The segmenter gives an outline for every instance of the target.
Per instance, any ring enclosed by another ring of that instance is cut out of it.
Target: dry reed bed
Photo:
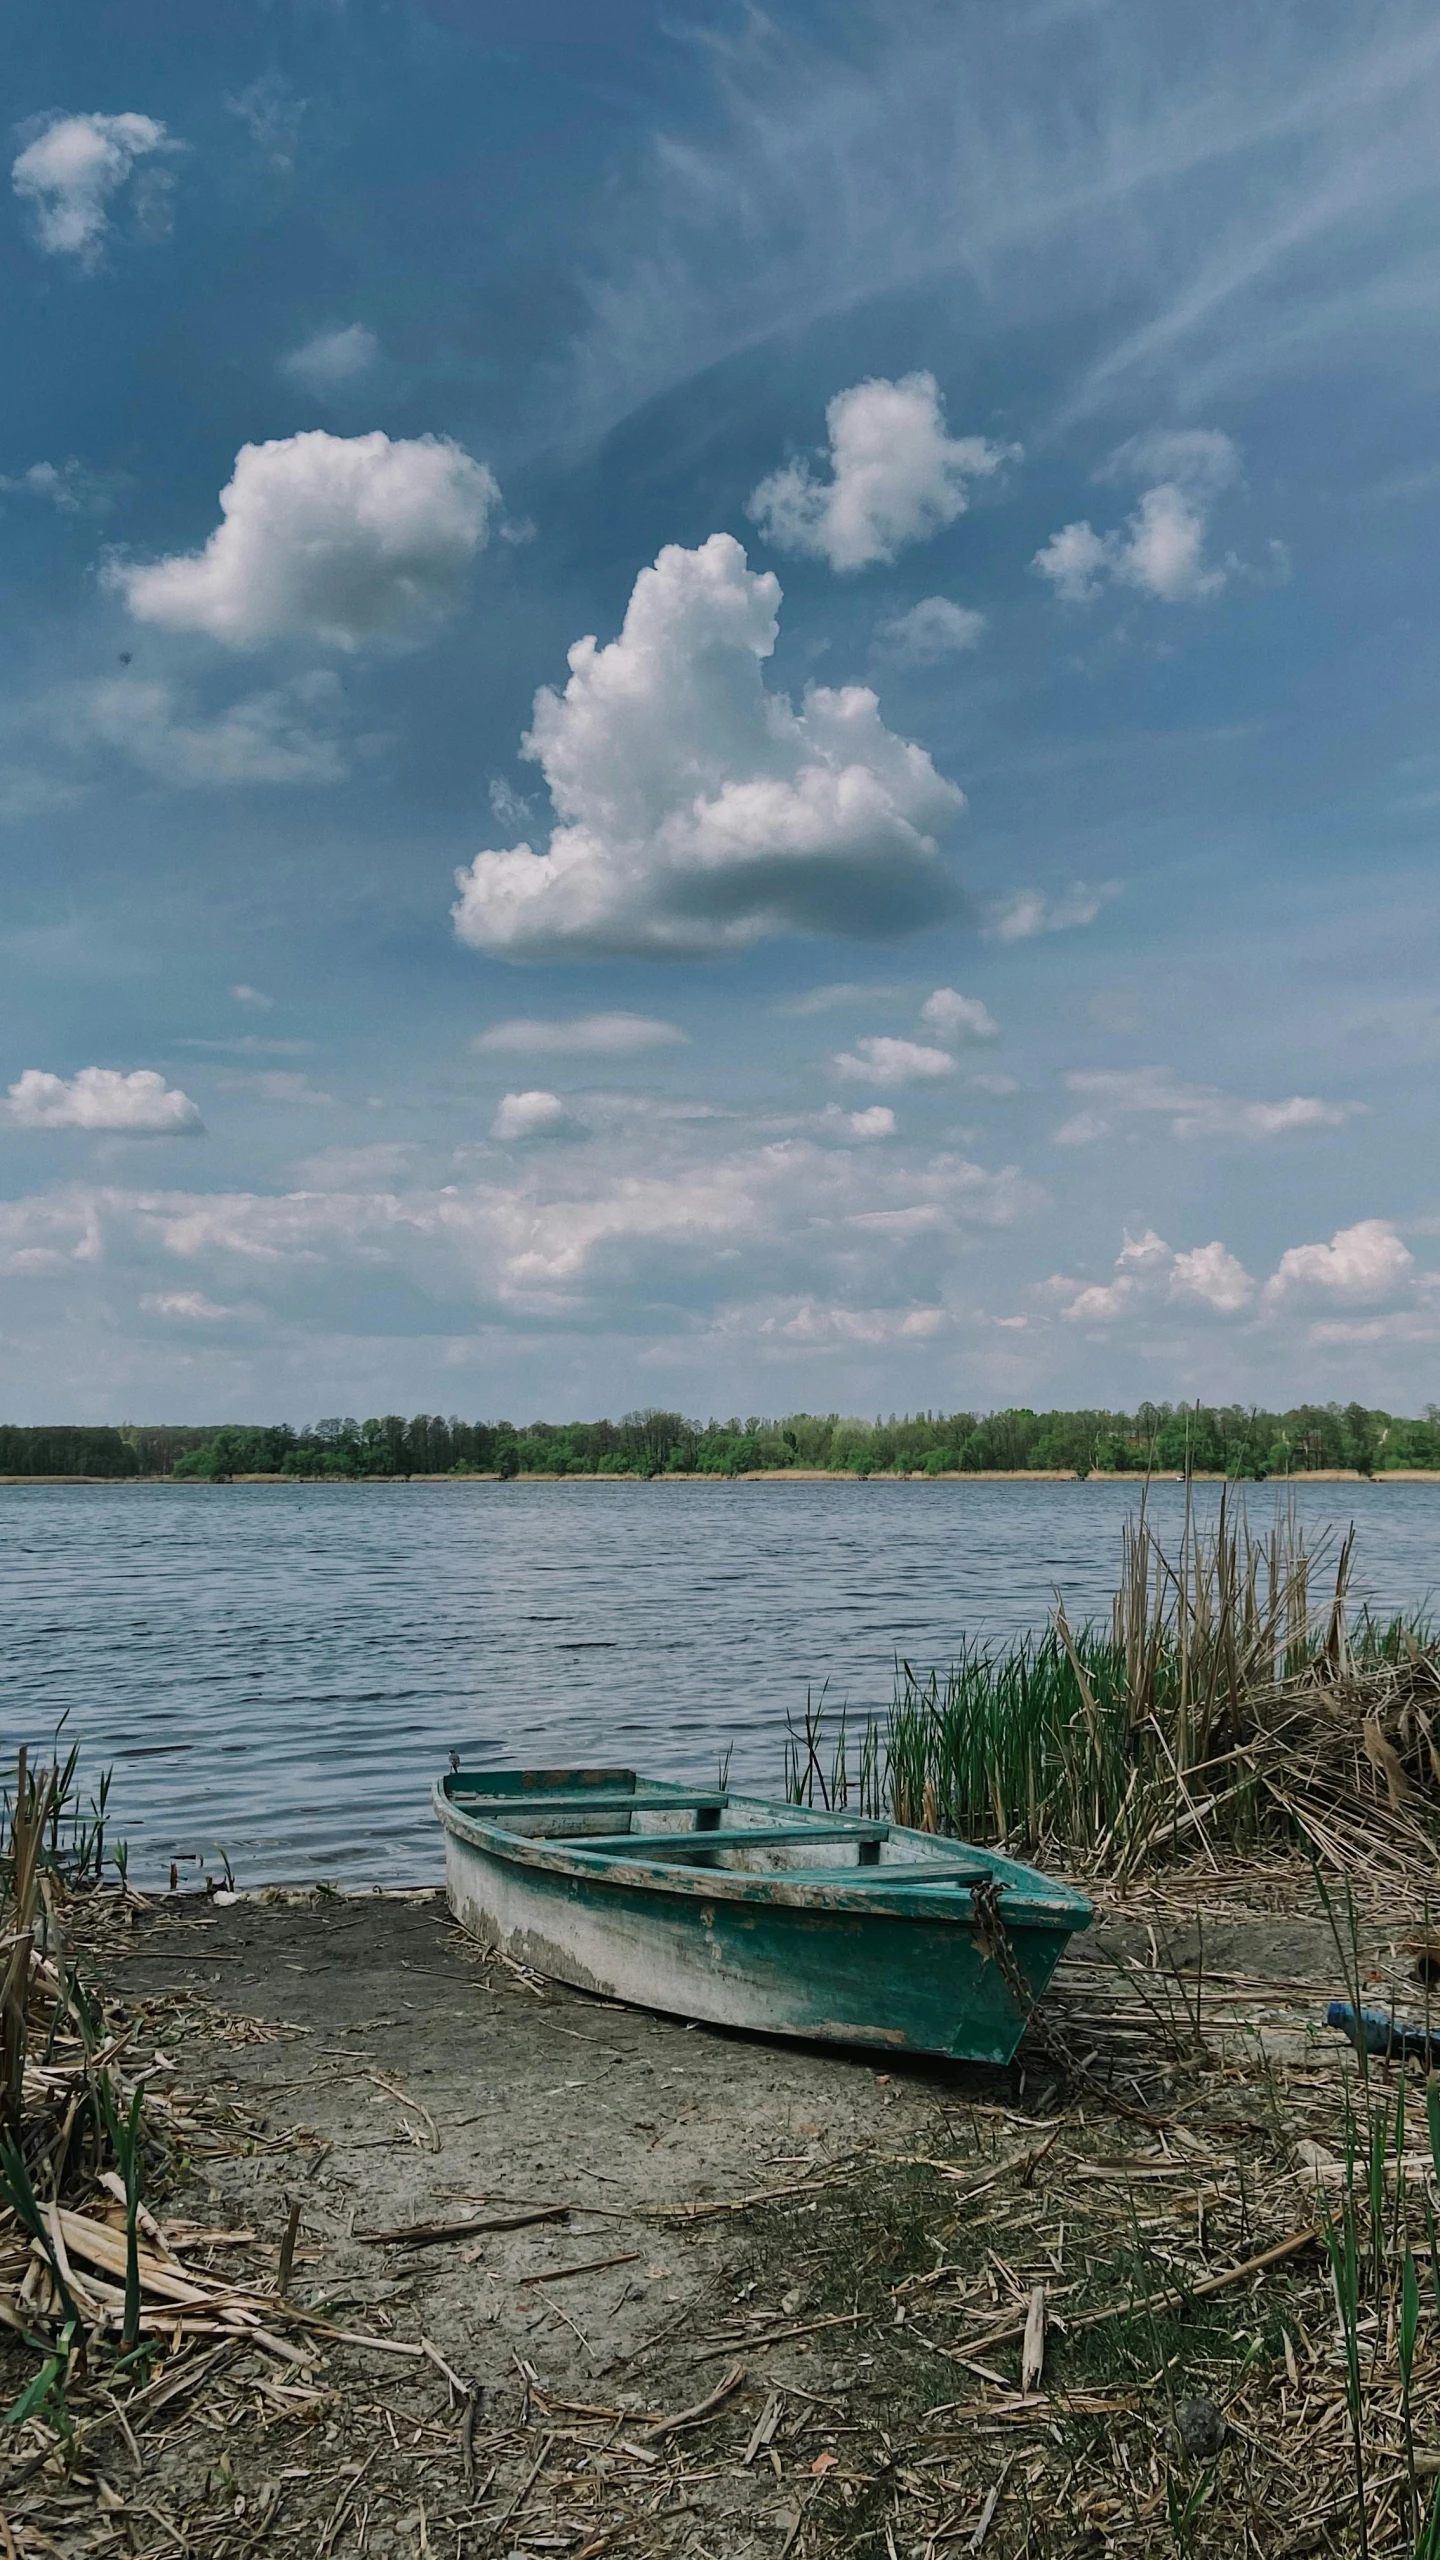
[[[431,2256],[399,2241],[375,2253],[375,2277],[327,2316],[292,2296],[326,2285],[324,2232],[306,2222],[304,2173],[317,2141],[302,2125],[270,2134],[186,2088],[217,2040],[275,2040],[275,2031],[183,1995],[110,2004],[106,2024],[134,2061],[161,2046],[175,2147],[151,2158],[153,2221],[142,2258],[149,2353],[121,2369],[98,2318],[85,2363],[4,2436],[0,2504],[15,2555],[177,2552],[217,2560],[278,2548],[329,2555],[688,2555],[875,2553],[877,2560],[1171,2550],[1272,2556],[1360,2549],[1357,2446],[1368,2552],[1410,2553],[1440,2465],[1433,2148],[1418,2083],[1396,2127],[1402,2077],[1316,2030],[1316,1992],[1175,1966],[1157,1933],[1153,1962],[1073,1962],[1011,2075],[949,2075],[936,2084],[931,2141],[828,2157],[764,2193],[648,2210],[682,2248],[692,2227],[726,2231],[724,2274],[678,2320],[562,2402],[520,2353],[489,2392],[426,2341],[424,2297],[386,2307],[394,2277]],[[185,2222],[163,2193],[201,2148],[206,2179],[223,2185],[227,2155],[274,2163],[243,2224]],[[1379,2004],[1424,2000],[1400,1948],[1356,1987]],[[572,2204],[577,2261],[614,2249],[608,2222]],[[117,2234],[118,2201],[99,2188],[64,2217]],[[16,2341],[3,2362],[19,2384],[35,2369]],[[60,2307],[28,2315],[32,2332],[60,2333]],[[1405,2389],[1407,2283],[1418,2303]],[[1192,2450],[1210,2417],[1219,2412],[1214,2452]],[[1337,1982],[1354,1958],[1341,1924]]]
[[[1167,1554],[1144,1513],[1126,1525],[1109,1625],[1073,1628],[1060,1595],[1045,1635],[1002,1648],[969,1647],[944,1674],[901,1667],[892,1713],[851,1735],[844,1716],[809,1709],[787,1752],[788,1792],[803,1802],[850,1803],[932,1831],[992,1844],[1115,1885],[1153,1877],[1173,1862],[1267,1858],[1299,1845],[1337,1881],[1381,1877],[1419,1909],[1432,1891],[1440,1842],[1440,1638],[1419,1618],[1378,1622],[1352,1599],[1354,1539],[1309,1547],[1293,1509],[1282,1509],[1263,1534],[1225,1499],[1213,1530],[1187,1510],[1178,1550]]]

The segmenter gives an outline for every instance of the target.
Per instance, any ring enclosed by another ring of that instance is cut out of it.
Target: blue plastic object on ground
[[[1357,2010],[1349,2004],[1332,2000],[1327,2009],[1327,2025],[1344,2035],[1356,2050],[1389,2059],[1416,2059],[1428,2069],[1440,2069],[1440,2033],[1432,2034],[1424,2028],[1403,2023],[1387,2012],[1369,2009]]]

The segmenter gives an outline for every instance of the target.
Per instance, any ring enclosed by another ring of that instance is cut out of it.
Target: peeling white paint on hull
[[[750,2031],[999,2063],[1011,2058],[1025,2018],[996,1965],[980,1953],[973,1930],[959,1921],[738,1901],[596,1876],[576,1880],[491,1855],[446,1828],[447,1894],[456,1917],[475,1937],[539,1972],[596,1994],[699,2021]],[[1018,1958],[1037,1995],[1048,1981],[1069,1931],[1016,1932]]]

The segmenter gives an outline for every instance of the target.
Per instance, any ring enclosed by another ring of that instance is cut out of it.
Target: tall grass
[[[118,2056],[127,2038],[107,2038],[98,2002],[85,1989],[68,1947],[80,1898],[103,1883],[108,1777],[85,1807],[80,1794],[76,1751],[61,1759],[57,1735],[54,1759],[37,1767],[24,1745],[17,1753],[12,1783],[0,1786],[0,2240],[18,2240],[30,2258],[17,2312],[6,2309],[5,2323],[41,2354],[41,2365],[0,2422],[17,2426],[41,2414],[68,2440],[65,2388],[93,2345],[94,2288],[81,2288],[71,2269],[55,2210],[64,2198],[85,2197],[117,2167],[125,2205],[126,2274],[121,2345],[130,2352],[139,2346],[140,2301],[138,2224],[147,2132],[143,2081],[124,2081]]]
[[[1440,1668],[1432,1635],[1419,1621],[1379,1624],[1349,1603],[1354,1538],[1309,1547],[1292,1510],[1281,1510],[1263,1535],[1224,1499],[1214,1528],[1201,1527],[1188,1507],[1178,1551],[1167,1555],[1142,1509],[1126,1526],[1110,1622],[1072,1629],[1061,1599],[1045,1632],[1001,1647],[969,1645],[943,1673],[900,1664],[891,1715],[855,1737],[810,1699],[787,1756],[788,1791],[798,1801],[859,1802],[900,1822],[1030,1854],[1046,1849],[1123,1874],[1160,1855],[1301,1835],[1333,1864],[1359,1825],[1396,1856],[1433,1848],[1426,1802],[1440,1775],[1430,1710],[1440,1710]]]

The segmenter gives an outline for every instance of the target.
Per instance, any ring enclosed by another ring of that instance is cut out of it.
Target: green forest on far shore
[[[1279,1414],[1248,1407],[1143,1404],[1132,1414],[1098,1410],[928,1413],[868,1421],[830,1414],[699,1422],[672,1411],[646,1408],[613,1421],[554,1423],[469,1422],[435,1415],[332,1418],[298,1429],[288,1425],[0,1426],[0,1475],[222,1481],[253,1474],[305,1479],[397,1479],[430,1475],[722,1476],[815,1469],[850,1475],[1015,1472],[1208,1474],[1252,1481],[1338,1467],[1371,1476],[1402,1469],[1440,1470],[1440,1406],[1413,1420],[1355,1404],[1301,1406]]]

